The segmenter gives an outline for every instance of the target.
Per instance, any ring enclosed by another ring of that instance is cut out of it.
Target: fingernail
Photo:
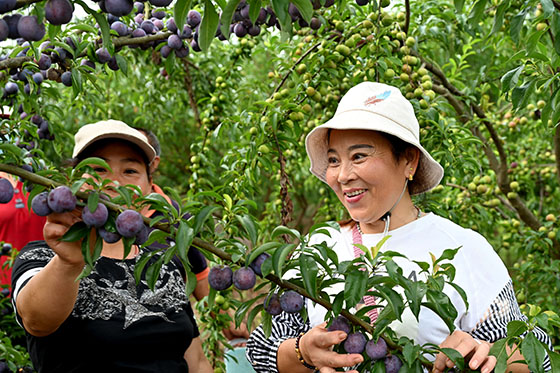
[[[362,362],[362,358],[360,357],[356,357],[353,361],[354,364],[357,364]]]
[[[347,334],[343,332],[339,333],[339,338],[341,339],[345,339],[347,336]]]
[[[479,362],[476,360],[472,360],[470,364],[470,367],[474,369],[478,368]]]
[[[485,369],[482,369],[481,373],[488,373],[491,371],[487,368],[483,368]]]

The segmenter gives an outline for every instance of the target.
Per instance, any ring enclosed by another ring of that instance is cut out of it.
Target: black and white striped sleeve
[[[307,332],[310,328],[309,323],[304,321],[299,313],[291,314],[284,312],[277,316],[273,316],[271,334],[267,339],[261,325],[252,332],[247,344],[246,356],[257,373],[263,372],[278,373],[277,362],[277,352],[280,345],[283,341],[291,338],[295,338],[302,332]]]
[[[507,337],[507,325],[510,321],[517,320],[526,321],[527,317],[523,315],[516,300],[514,291],[511,279],[506,285],[487,310],[483,319],[476,325],[474,329],[469,332],[475,338],[492,343],[496,341]],[[536,327],[531,331],[539,341],[545,343],[552,350],[552,343],[548,335],[541,329]],[[545,371],[551,370],[551,362],[547,354],[543,364]]]

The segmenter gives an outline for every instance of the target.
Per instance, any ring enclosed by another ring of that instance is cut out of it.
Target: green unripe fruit
[[[223,304],[226,300],[221,294],[217,294],[219,295],[216,295],[215,299],[215,303],[219,305]]]
[[[547,24],[545,22],[541,22],[539,23],[538,23],[536,27],[537,31],[542,31],[546,29],[547,28]]]
[[[481,182],[484,183],[488,184],[492,182],[492,180],[490,176],[488,175],[486,175],[481,178]]]
[[[424,90],[428,90],[432,89],[432,82],[430,81],[426,81],[422,83],[422,87]]]
[[[316,91],[315,88],[311,87],[308,87],[306,90],[306,94],[311,97],[311,96],[315,95]]]
[[[555,231],[551,231],[547,233],[547,237],[550,239],[554,239],[556,237],[556,233]]]
[[[320,92],[316,92],[313,96],[312,99],[317,102],[320,102],[322,98],[322,96]]]
[[[407,34],[403,31],[396,33],[396,38],[399,40],[405,40],[407,35],[405,35]]]
[[[514,181],[510,183],[510,188],[515,191],[518,191],[520,186],[518,182],[516,181]]]
[[[403,82],[408,82],[410,80],[410,76],[406,73],[404,73],[404,72],[400,74],[400,80]]]
[[[263,144],[259,146],[257,150],[261,153],[264,154],[270,153],[268,152],[270,151],[267,145]]]
[[[422,67],[417,70],[419,71],[417,71],[420,76],[424,76],[428,74],[428,70],[426,68]]]
[[[537,103],[537,107],[540,109],[542,109],[546,106],[546,102],[543,100],[539,100]]]
[[[476,192],[477,186],[474,182],[472,182],[468,184],[468,188],[469,190],[474,192],[475,190]]]
[[[339,53],[344,56],[346,56],[350,55],[351,51],[349,47],[345,45],[340,44],[335,47],[335,51]]]
[[[257,134],[258,130],[257,127],[251,127],[249,131],[250,134],[253,135]]]
[[[307,67],[303,62],[296,67],[296,72],[301,75],[302,74],[306,72],[307,68]],[[243,40],[245,40],[244,38]]]
[[[419,102],[421,108],[423,109],[427,109],[429,106],[428,102],[424,99],[421,99]]]
[[[388,7],[390,4],[390,0],[381,0],[380,6],[383,8]]]
[[[507,194],[507,198],[509,199],[513,199],[517,198],[518,194],[515,192],[508,192]]]
[[[436,95],[436,93],[432,90],[431,89],[426,91],[425,92],[424,94],[431,100],[435,99]]]
[[[308,113],[312,111],[312,109],[311,105],[307,104],[305,104],[302,106],[302,110]]]
[[[344,31],[344,22],[340,21],[338,21],[335,26],[336,30],[341,32]]]
[[[422,88],[416,88],[414,91],[414,97],[416,97],[417,98],[422,96],[423,92]]]
[[[482,184],[480,186],[479,184],[476,188],[477,193],[482,194],[486,193],[488,191],[488,187],[486,185]]]
[[[382,23],[384,26],[388,26],[392,24],[393,22],[393,18],[391,14],[387,13],[383,15],[382,19]]]
[[[392,69],[387,69],[384,74],[384,78],[389,79],[390,79],[394,78],[395,74],[395,71]]]
[[[416,42],[415,38],[411,36],[406,39],[405,44],[406,45],[409,47],[413,47],[416,43]]]
[[[369,29],[373,27],[374,26],[372,22],[368,19],[367,19],[365,20],[364,20],[362,24],[364,28]]]

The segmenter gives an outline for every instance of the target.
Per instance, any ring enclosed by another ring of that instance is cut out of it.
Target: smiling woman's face
[[[88,157],[96,157],[104,159],[112,169],[112,172],[102,167],[96,165],[93,167],[102,179],[110,179],[117,182],[121,185],[133,184],[140,187],[144,195],[149,194],[151,190],[151,182],[147,170],[147,166],[144,158],[140,152],[133,146],[125,141],[114,140],[116,141],[102,142],[98,145],[94,143],[92,146],[92,151],[88,152]]]
[[[377,132],[365,130],[332,130],[329,138],[328,155],[328,167],[326,173],[326,181],[346,208],[353,220],[363,223],[373,223],[379,220],[397,201],[403,189],[406,178],[410,172],[408,162],[404,156],[399,160],[395,160],[390,142]]]

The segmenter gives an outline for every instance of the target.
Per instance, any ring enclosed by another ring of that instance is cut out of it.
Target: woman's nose
[[[350,162],[341,162],[337,179],[339,183],[344,184],[345,184],[350,181],[355,177],[353,164]]]

